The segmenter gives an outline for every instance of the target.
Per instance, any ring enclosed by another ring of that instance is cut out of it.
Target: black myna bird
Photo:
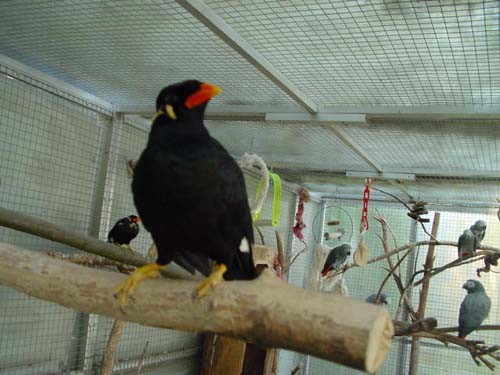
[[[174,261],[193,273],[195,269],[208,276],[197,288],[198,296],[202,296],[223,279],[252,279],[257,276],[252,257],[252,247],[254,240],[251,217],[243,175],[238,165],[219,142],[211,137],[203,122],[204,112],[209,100],[222,91],[217,86],[193,80],[189,80],[166,87],[159,93],[156,104],[157,113],[153,121],[147,145],[136,166],[132,186],[134,201],[143,225],[151,234],[158,250],[157,262],[139,268],[131,274],[128,280],[117,288],[122,306],[126,303],[127,297],[135,292],[139,282],[146,278],[157,276],[159,270],[165,267],[169,262]],[[217,265],[211,274],[210,261],[215,261]]]
[[[134,252],[130,246],[130,242],[138,235],[139,231],[139,227],[138,222],[140,221],[139,217],[134,215],[130,215],[119,220],[118,220],[108,234],[108,242],[113,243],[123,248],[125,248],[133,252]]]

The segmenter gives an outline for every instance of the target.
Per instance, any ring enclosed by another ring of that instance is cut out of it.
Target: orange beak
[[[205,83],[201,83],[200,88],[198,91],[188,97],[184,103],[187,108],[191,109],[206,102],[222,92],[222,91],[219,87],[213,84]]]
[[[138,217],[134,218],[133,217],[132,222],[136,223],[139,222],[140,222],[140,218]]]

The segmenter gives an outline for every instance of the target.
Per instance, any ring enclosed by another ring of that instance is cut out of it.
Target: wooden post
[[[418,371],[419,352],[420,346],[420,342],[418,337],[413,337],[412,340],[409,367],[409,375],[417,375]],[[417,314],[417,319],[423,319],[425,314],[428,293],[429,289],[430,279],[426,279],[423,283],[419,301],[419,306]],[[435,244],[430,244],[428,248],[424,269],[423,277],[425,277],[429,274],[433,267],[434,257],[434,252]],[[436,239],[440,221],[440,212],[435,212],[431,234]]]

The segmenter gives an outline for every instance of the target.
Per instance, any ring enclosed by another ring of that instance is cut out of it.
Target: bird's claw
[[[208,293],[209,289],[214,287],[222,281],[224,273],[227,271],[227,267],[223,264],[219,264],[215,270],[204,280],[199,284],[196,291],[197,293],[197,297],[200,298],[204,296]]]
[[[127,306],[129,298],[133,300],[133,295],[137,288],[138,283],[133,277],[129,277],[129,278],[117,287],[114,291],[114,297],[119,300],[120,308]]]
[[[134,270],[130,276],[114,290],[115,297],[119,299],[119,303],[121,307],[126,306],[128,303],[129,298],[133,300],[133,296],[136,291],[139,284],[144,280],[149,278],[153,278],[159,276],[159,270],[166,266],[159,265],[155,263],[152,263],[141,267]]]

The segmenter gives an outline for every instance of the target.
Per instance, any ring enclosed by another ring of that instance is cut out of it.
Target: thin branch
[[[461,347],[467,350],[471,356],[471,357],[478,366],[482,363],[492,371],[495,369],[495,365],[483,357],[487,355],[490,357],[500,362],[500,357],[492,355],[492,353],[498,352],[500,349],[499,345],[489,346],[485,345],[483,341],[479,341],[465,340],[455,336],[440,332],[430,331],[432,332],[422,331],[421,332],[413,333],[407,336],[434,339],[439,341],[447,345],[450,343]]]
[[[440,332],[444,332],[442,333],[451,332],[457,332],[459,331],[459,327],[457,326],[455,327],[447,327],[437,328],[433,331]],[[482,325],[476,329],[477,331],[482,330],[500,330],[500,325]]]
[[[292,370],[291,375],[296,375],[303,367],[304,366],[302,362],[300,363]]]
[[[298,240],[303,243],[304,247],[304,248],[299,251],[295,254],[291,260],[284,268],[283,272],[284,274],[289,270],[290,270],[293,264],[301,254],[305,252],[308,248],[308,247],[305,241],[301,240]]]
[[[467,264],[476,262],[484,259],[484,256],[477,256],[473,258],[465,260],[461,259],[456,259],[442,266],[433,269],[426,276],[411,285],[415,287],[425,282],[431,278],[449,269],[461,266]],[[415,275],[422,273],[422,271],[418,271]],[[413,275],[411,280],[414,279]]]
[[[399,321],[393,321],[395,329],[395,336],[407,336],[407,335],[423,331],[431,331],[437,327],[437,319],[430,317],[432,318],[426,318],[417,320],[411,323],[407,322]]]
[[[398,253],[409,249],[413,249],[419,246],[433,244],[436,246],[448,246],[457,247],[457,243],[450,241],[443,241],[425,240],[423,241],[419,241],[406,244],[392,250],[387,254],[381,255],[368,260],[366,264],[374,263],[385,259]],[[356,267],[358,267],[356,264],[352,263],[347,265],[343,265],[338,271],[328,277],[332,277],[338,274],[343,273],[349,269]],[[490,246],[485,245],[481,245],[478,249],[483,250],[490,252],[499,252],[500,254],[500,249]]]
[[[262,245],[265,245],[265,241],[264,236],[259,226],[254,222],[253,225],[257,232],[260,238]]]
[[[0,244],[0,283],[37,298],[45,299],[82,312],[99,314],[150,326],[203,333],[212,332],[246,340],[264,347],[279,347],[312,355],[373,373],[379,369],[388,353],[393,333],[391,318],[386,309],[367,303],[338,296],[324,295],[292,286],[282,281],[265,268],[257,280],[223,282],[201,299],[191,297],[198,282],[163,278],[146,280],[139,287],[130,303],[121,310],[118,302],[113,295],[113,289],[127,278],[120,273],[79,266],[9,244]]]
[[[146,343],[140,358],[137,368],[137,375],[141,375],[143,366],[144,365],[144,361],[149,343],[149,339]]]
[[[113,323],[105,349],[103,362],[100,375],[112,375],[113,371],[116,349],[119,343],[122,336],[125,322],[120,319],[114,319]]]
[[[377,293],[377,298],[378,298],[383,288],[391,276],[400,265],[405,258],[411,253],[411,250],[408,250],[400,259],[388,273],[385,277],[381,284]],[[407,304],[408,311],[413,318],[417,317],[416,316],[415,312],[411,306],[410,304]],[[404,297],[404,293],[401,293],[401,295],[405,300],[406,301],[408,299]]]
[[[408,211],[412,211],[411,207],[406,204],[406,203],[396,196],[381,189],[371,186],[371,189],[375,190],[390,196],[405,206],[408,210]]]
[[[400,268],[399,266],[397,267],[393,263],[391,257],[386,257],[387,261],[390,268],[390,274],[392,274],[397,287],[400,293],[400,295],[404,295],[404,290],[401,279]],[[378,235],[382,243],[385,254],[388,254],[390,251],[388,244],[387,225],[387,221],[382,216],[377,216],[373,218],[380,223],[382,227],[382,237]],[[408,311],[414,317],[415,312],[411,305],[411,302],[406,295],[403,300]],[[385,283],[382,283],[381,287],[380,287],[376,297],[377,301],[382,291],[383,287]],[[398,255],[398,260],[397,264],[400,265],[402,260]],[[394,274],[397,268],[399,275]]]
[[[124,251],[117,246],[77,232],[60,227],[47,221],[31,217],[21,213],[0,207],[0,225],[9,228],[61,243],[71,247],[109,259],[124,264],[139,267],[154,261],[128,251]],[[194,276],[185,271],[177,265],[171,265],[167,271],[162,271],[163,275],[173,278],[192,279],[190,280],[198,279],[198,276]]]

